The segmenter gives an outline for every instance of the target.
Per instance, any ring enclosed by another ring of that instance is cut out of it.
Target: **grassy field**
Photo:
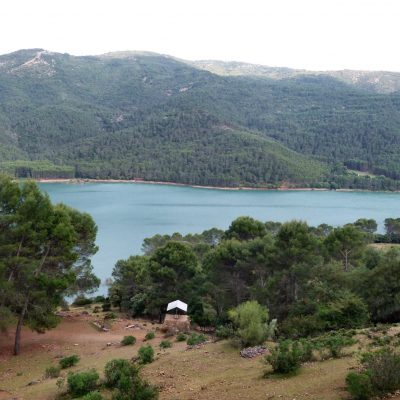
[[[238,351],[225,341],[207,344],[197,349],[188,350],[185,342],[174,342],[172,349],[160,350],[158,345],[163,336],[157,329],[159,325],[143,321],[119,318],[114,321],[112,328],[109,332],[100,332],[90,324],[96,316],[84,315],[76,310],[65,317],[56,329],[41,335],[24,330],[22,354],[17,357],[11,356],[12,336],[0,336],[0,399],[50,400],[55,398],[60,392],[56,384],[57,379],[43,379],[43,373],[47,367],[58,364],[59,357],[78,353],[81,359],[77,366],[62,371],[62,375],[66,377],[67,371],[78,371],[94,368],[101,372],[107,361],[116,358],[124,358],[129,359],[135,356],[147,332],[156,330],[156,338],[150,341],[157,351],[157,360],[143,369],[143,375],[151,382],[160,387],[160,400],[201,400],[205,399],[232,400],[247,399],[252,400],[279,399],[288,400],[299,399],[324,400],[348,398],[345,389],[345,377],[350,369],[356,367],[358,344],[347,350],[348,355],[344,358],[308,363],[303,366],[297,375],[289,378],[275,377],[263,378],[263,373],[270,368],[262,363],[262,358],[247,359],[241,358]],[[121,346],[119,343],[123,336],[133,334],[138,339],[134,346]],[[359,335],[361,342],[367,340],[365,335]],[[135,328],[125,328],[132,324],[137,324]],[[33,380],[38,383],[29,385]]]

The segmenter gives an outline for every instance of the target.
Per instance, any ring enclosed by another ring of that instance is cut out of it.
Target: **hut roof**
[[[176,301],[170,302],[167,306],[167,312],[171,310],[173,310],[177,308],[185,312],[187,312],[187,304],[179,300],[174,300]]]

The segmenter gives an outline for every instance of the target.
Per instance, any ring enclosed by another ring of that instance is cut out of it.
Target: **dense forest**
[[[253,300],[268,308],[270,317],[277,319],[279,334],[288,337],[305,337],[336,329],[361,327],[373,322],[397,322],[400,314],[399,292],[400,250],[395,247],[382,251],[370,245],[374,242],[400,244],[400,219],[389,218],[385,220],[386,234],[376,234],[377,223],[370,219],[360,219],[353,223],[337,228],[324,224],[312,228],[302,221],[292,221],[285,223],[257,221],[249,217],[238,217],[225,232],[215,228],[199,234],[182,235],[178,233],[171,235],[159,235],[143,240],[143,256],[136,255],[117,262],[113,272],[113,283],[109,289],[110,301],[132,315],[157,317],[165,311],[163,307],[172,299],[179,298],[187,302],[192,320],[202,326],[217,326],[227,323],[230,310],[246,301]]]
[[[392,74],[373,74],[372,84],[350,79],[351,74],[291,73],[283,69],[279,74],[258,73],[226,74],[217,75],[214,66],[205,66],[151,53],[113,53],[100,56],[79,57],[33,49],[0,56],[0,170],[21,177],[99,178],[160,180],[192,184],[233,186],[299,186],[335,188],[353,188],[398,190],[400,186],[400,96],[397,91],[397,77]]]

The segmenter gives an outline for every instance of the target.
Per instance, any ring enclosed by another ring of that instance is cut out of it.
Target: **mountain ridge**
[[[48,169],[51,162],[56,166],[54,174],[60,174],[60,166],[65,165],[65,173],[88,178],[141,178],[220,186],[260,186],[284,184],[331,187],[396,188],[400,177],[400,96],[396,93],[379,93],[373,88],[365,89],[328,75],[295,74],[289,69],[284,69],[289,76],[279,77],[245,75],[233,76],[231,72],[221,75],[171,56],[147,52],[123,52],[94,56],[75,56],[38,49],[26,49],[0,56],[0,169],[19,175],[52,174]],[[349,170],[360,170],[364,176],[356,175]],[[367,174],[382,176],[378,179],[369,179]],[[25,169],[21,167],[21,159],[27,163]],[[33,166],[28,163],[41,161]]]
[[[100,54],[75,56],[68,53],[60,53],[51,51],[41,48],[34,48],[30,49],[23,49],[10,53],[0,55],[0,60],[4,57],[33,52],[40,53],[44,53],[48,55],[64,55],[77,58],[86,58],[113,59],[141,57],[161,57],[182,62],[199,69],[223,76],[244,76],[261,77],[273,79],[281,79],[299,76],[320,76],[320,75],[333,77],[349,84],[379,93],[391,93],[400,90],[400,72],[395,71],[377,70],[355,70],[351,69],[331,70],[313,70],[276,66],[270,66],[262,64],[244,62],[240,61],[225,61],[209,59],[189,60],[166,54],[149,51],[136,50],[114,51]]]

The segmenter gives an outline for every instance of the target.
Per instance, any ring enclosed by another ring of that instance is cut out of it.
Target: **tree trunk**
[[[29,301],[29,296],[25,299],[25,303],[19,317],[17,326],[15,334],[14,355],[19,355],[20,351],[21,332],[27,309]]]
[[[15,335],[14,351],[14,355],[18,355],[20,352],[20,348],[21,334],[22,328],[26,313],[28,307],[30,294],[29,291],[28,292],[24,305],[22,309],[19,317]],[[43,267],[47,257],[50,251],[50,246],[49,246],[46,251],[40,264],[34,273],[35,277],[38,276],[38,275]]]

